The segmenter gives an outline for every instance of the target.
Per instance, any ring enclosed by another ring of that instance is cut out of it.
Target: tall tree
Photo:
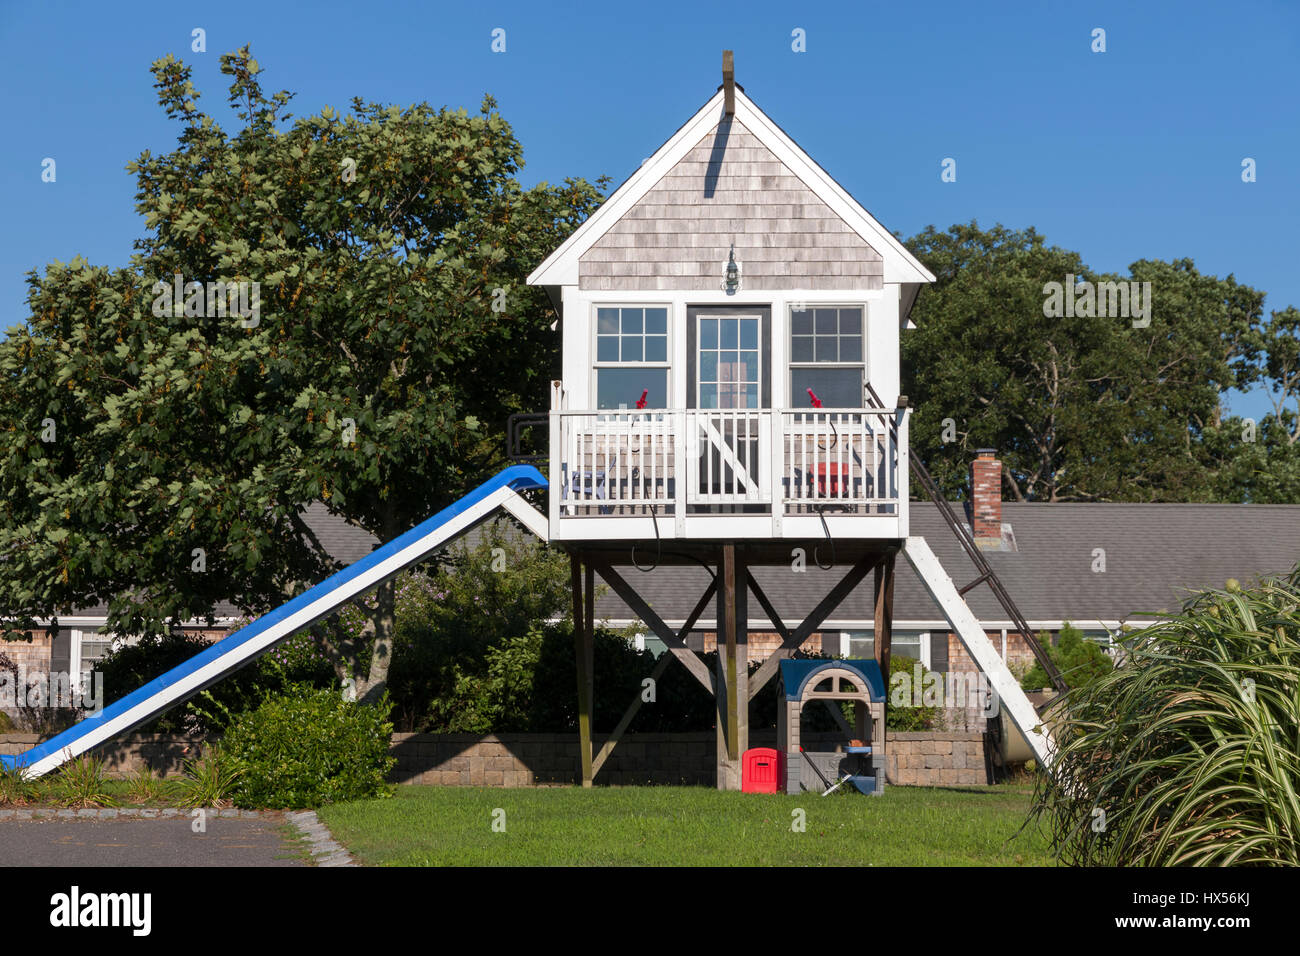
[[[289,123],[289,93],[263,94],[257,63],[247,48],[221,58],[231,104],[244,126],[233,136],[199,108],[189,69],[169,56],[152,65],[161,106],[182,125],[177,149],[159,157],[146,152],[128,167],[138,178],[137,206],[148,230],[127,268],[112,270],[73,260],[29,277],[31,318],[0,344],[0,436],[0,591],[9,599],[0,612],[17,630],[96,601],[109,602],[108,631],[132,635],[156,634],[185,619],[210,618],[216,601],[228,598],[250,614],[264,611],[335,568],[301,516],[308,502],[322,501],[335,513],[387,541],[452,500],[501,464],[501,424],[510,411],[544,406],[556,344],[544,295],[523,283],[528,271],[597,206],[605,180],[523,189],[517,180],[523,149],[489,97],[477,115],[423,104],[402,108],[355,100],[345,116],[331,110]],[[376,591],[364,639],[328,639],[341,675],[353,676],[363,698],[382,692],[391,653],[393,592],[390,584]]]
[[[903,336],[904,390],[918,402],[913,441],[948,495],[959,496],[967,483],[966,468],[976,447],[994,447],[1002,456],[1007,492],[1017,500],[1208,500],[1220,493],[1213,459],[1204,442],[1205,431],[1220,426],[1222,393],[1251,383],[1260,375],[1262,294],[1234,280],[1199,274],[1191,260],[1134,262],[1128,276],[1096,274],[1077,253],[1048,245],[1036,230],[982,229],[972,222],[941,232],[930,226],[908,244],[936,275],[937,282],[922,293],[912,314],[918,329]]]
[[[1206,442],[1217,465],[1217,494],[1222,500],[1261,503],[1295,503],[1300,501],[1300,310],[1290,306],[1273,312],[1254,335],[1250,350],[1251,377],[1270,399],[1272,412],[1257,420],[1234,416],[1206,432]]]

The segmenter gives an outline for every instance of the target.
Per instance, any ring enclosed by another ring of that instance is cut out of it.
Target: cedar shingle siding
[[[813,289],[882,289],[884,264],[881,255],[864,241],[745,128],[735,121],[723,142],[716,127],[678,163],[581,257],[579,286],[585,290],[720,290],[732,243],[741,269],[741,288],[751,290]]]

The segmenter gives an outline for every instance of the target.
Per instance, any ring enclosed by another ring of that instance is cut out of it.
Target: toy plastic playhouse
[[[781,687],[778,696],[778,748],[783,755],[786,773],[784,792],[825,791],[845,783],[865,794],[880,794],[884,789],[885,725],[885,688],[878,662],[871,660],[782,660],[780,666]],[[838,751],[808,752],[801,747],[801,716],[805,705],[821,701],[836,707],[845,700],[854,702],[853,739]]]

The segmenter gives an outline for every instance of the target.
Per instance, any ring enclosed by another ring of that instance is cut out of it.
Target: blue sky
[[[938,3],[691,3],[617,4],[370,2],[0,2],[0,76],[10,110],[0,162],[0,325],[25,320],[26,271],[81,254],[95,264],[123,265],[143,225],[133,208],[134,180],[122,167],[146,148],[156,153],[173,148],[177,129],[157,107],[148,65],[169,52],[192,64],[203,107],[232,129],[218,57],[251,42],[267,88],[293,90],[295,116],[346,105],[352,99],[476,107],[486,91],[494,96],[525,147],[524,183],[608,174],[618,184],[710,96],[720,80],[720,51],[735,49],[737,79],[756,102],[889,228],[910,236],[925,226],[969,221],[1039,229],[1050,242],[1078,251],[1093,269],[1123,271],[1137,258],[1192,257],[1201,271],[1236,278],[1269,293],[1265,308],[1299,305],[1300,107],[1295,69],[1300,45],[1300,2]],[[1261,396],[1238,396],[1232,410],[1257,417],[1269,409]],[[957,182],[942,183],[939,166],[946,156],[957,159]],[[1244,157],[1257,160],[1257,182],[1240,181]],[[206,30],[207,53],[191,52],[191,30]],[[41,182],[42,159],[57,162],[57,182]],[[1093,29],[1106,30],[1106,53],[1091,52]],[[506,52],[490,50],[494,28],[506,30]],[[806,53],[791,50],[794,29],[806,30]]]

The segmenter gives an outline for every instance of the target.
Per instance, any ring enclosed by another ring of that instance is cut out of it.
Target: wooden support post
[[[725,643],[726,699],[726,717],[727,757],[733,762],[739,759],[736,739],[739,728],[736,688],[737,684],[736,666],[737,658],[737,613],[736,550],[734,544],[726,544],[723,549],[723,584],[724,616],[719,616],[719,623],[724,624]]]
[[[748,706],[749,702],[747,648],[747,571],[743,550],[739,552],[734,544],[723,544],[718,599],[718,675],[716,695],[717,715],[717,729],[718,789],[740,790],[740,763],[742,754],[748,746]]]
[[[584,632],[586,636],[587,673],[587,689],[588,699],[592,704],[594,720],[594,600],[595,592],[594,569],[588,561],[584,566],[585,572],[584,597],[585,605]]]
[[[891,552],[875,567],[874,582],[874,628],[873,655],[880,668],[885,688],[885,705],[887,709],[890,684],[890,661],[892,637],[894,576],[895,554]]]
[[[586,611],[583,596],[583,583],[582,564],[577,553],[571,555],[571,582],[573,597],[573,618],[578,694],[578,716],[579,748],[582,786],[591,787],[593,778],[591,730],[592,694],[593,680],[590,672],[592,657],[592,637],[586,626]]]

